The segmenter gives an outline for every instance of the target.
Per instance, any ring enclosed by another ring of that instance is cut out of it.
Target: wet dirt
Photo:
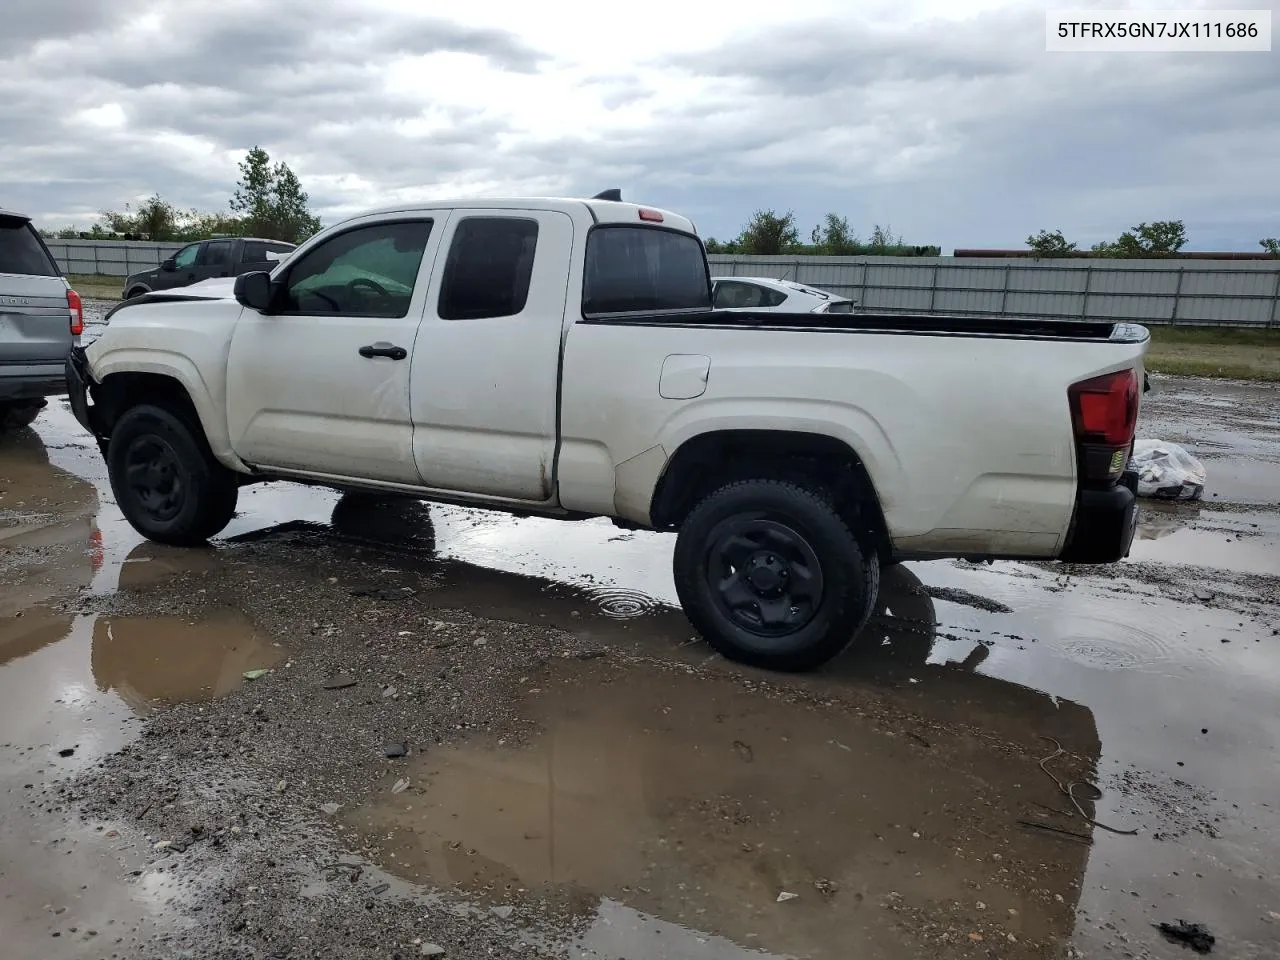
[[[912,736],[871,723],[851,723],[847,705],[762,696],[726,678],[600,659],[559,665],[528,679],[519,709],[539,730],[523,748],[492,740],[431,750],[397,771],[412,784],[403,792],[384,791],[345,821],[372,841],[389,870],[410,881],[457,889],[474,902],[518,905],[533,893],[591,912],[603,898],[770,953],[818,957],[891,955],[905,912],[926,936],[958,945],[974,931],[1007,949],[1021,937],[1022,953],[1033,956],[1067,933],[1088,848],[1044,834],[1010,828],[1024,805],[1056,801],[1050,781],[1030,778],[1026,764],[963,733],[935,730]],[[654,956],[655,942],[636,942],[623,956]],[[1090,741],[1088,715],[1076,711],[1083,728],[1071,732]]]
[[[1154,378],[1140,433],[1184,443],[1210,470],[1203,503],[1147,504],[1131,560],[1104,568],[939,562],[886,569],[881,601],[863,642],[820,672],[796,677],[747,671],[711,655],[673,604],[669,538],[595,522],[567,523],[348,496],[283,483],[245,489],[236,519],[210,550],[176,552],[141,542],[115,510],[97,450],[56,399],[32,430],[0,438],[0,789],[0,921],[20,957],[416,956],[432,942],[456,957],[540,954],[589,958],[1182,956],[1151,925],[1181,918],[1210,926],[1225,957],[1272,957],[1280,943],[1280,822],[1276,802],[1280,669],[1280,393],[1267,388]],[[1054,751],[1046,736],[1063,743],[1060,776],[1097,783],[1102,797],[1084,812],[1132,837],[1089,826],[1037,762]],[[385,757],[387,742],[404,742],[407,757]]]

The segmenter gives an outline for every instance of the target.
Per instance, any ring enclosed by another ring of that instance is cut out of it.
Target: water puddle
[[[91,661],[95,680],[100,690],[113,692],[134,709],[143,713],[158,705],[209,699],[227,694],[242,683],[245,671],[273,667],[284,658],[283,650],[257,635],[251,622],[234,610],[207,615],[195,623],[172,617],[98,617],[94,625]]]
[[[528,682],[521,704],[540,731],[525,745],[477,742],[432,750],[408,767],[409,789],[395,793],[389,781],[382,801],[350,814],[347,821],[382,849],[384,867],[406,879],[460,890],[472,899],[499,904],[537,897],[589,915],[603,897],[675,925],[705,930],[741,947],[814,957],[912,956],[899,928],[899,908],[945,914],[955,929],[997,938],[1039,939],[1066,934],[1088,849],[1010,828],[1015,811],[1031,799],[1051,803],[1052,784],[1033,775],[1035,767],[954,730],[910,737],[822,701],[785,702],[682,670],[645,671],[594,662],[561,666]],[[1046,723],[1077,748],[1097,743],[1087,710],[1060,711],[1043,696],[1025,723]],[[1042,897],[1044,886],[1063,899]]]

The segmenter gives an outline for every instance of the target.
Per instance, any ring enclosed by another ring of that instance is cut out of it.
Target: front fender
[[[99,339],[86,350],[88,369],[93,381],[100,384],[116,373],[150,374],[168,377],[181,385],[191,400],[213,455],[226,466],[239,472],[250,472],[248,468],[233,451],[230,445],[225,403],[218,399],[221,392],[206,381],[197,367],[189,358],[172,351],[135,346],[113,348]]]

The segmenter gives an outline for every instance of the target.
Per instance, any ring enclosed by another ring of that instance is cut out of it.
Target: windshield
[[[595,228],[588,237],[584,275],[583,314],[588,315],[644,311],[681,310],[709,310],[711,306],[710,284],[702,245],[695,236],[662,228],[627,225],[606,225]]]

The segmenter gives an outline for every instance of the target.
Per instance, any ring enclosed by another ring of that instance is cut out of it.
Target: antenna
[[[592,199],[597,200],[617,202],[621,202],[622,197],[620,188],[611,188],[597,194]]]

